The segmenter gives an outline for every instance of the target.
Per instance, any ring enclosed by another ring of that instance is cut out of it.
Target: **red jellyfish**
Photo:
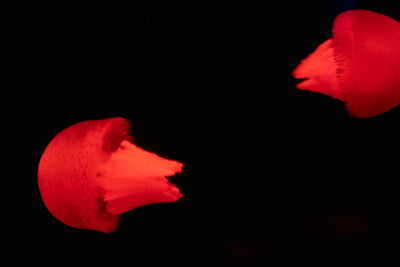
[[[183,164],[176,161],[165,159],[153,153],[148,152],[138,147],[131,142],[128,134],[129,122],[122,118],[109,118],[111,119],[84,121],[71,126],[58,133],[46,148],[40,160],[38,170],[38,181],[40,193],[45,205],[52,215],[65,224],[75,228],[90,229],[107,233],[117,230],[121,214],[141,206],[153,203],[175,202],[182,196],[178,188],[168,182],[167,177],[182,171]]]
[[[342,13],[336,17],[332,30],[332,38],[324,42],[312,53],[299,64],[293,73],[293,77],[305,80],[297,84],[297,88],[324,94],[344,102],[347,112],[352,116],[360,118],[367,118],[381,114],[391,109],[400,103],[400,23],[387,16],[366,10],[350,10]]]

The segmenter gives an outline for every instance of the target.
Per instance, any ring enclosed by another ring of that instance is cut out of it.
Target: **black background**
[[[6,8],[5,55],[9,57],[4,74],[7,79],[3,99],[5,133],[12,135],[4,143],[11,146],[10,162],[5,165],[14,171],[2,179],[9,182],[3,188],[5,197],[4,230],[8,246],[7,255],[13,255],[14,260],[23,260],[29,251],[33,261],[54,263],[93,264],[107,263],[140,266],[138,262],[191,265],[195,263],[312,263],[323,264],[351,260],[355,262],[386,259],[397,254],[396,233],[398,226],[397,188],[400,108],[396,108],[380,116],[368,119],[355,119],[347,115],[341,102],[322,95],[297,90],[291,72],[302,59],[328,38],[334,17],[344,10],[358,8],[376,11],[400,21],[400,10],[388,1],[267,1],[263,4],[202,2],[189,1],[161,3],[150,1],[138,4],[33,4]],[[53,218],[43,205],[37,186],[36,170],[41,154],[48,143],[58,132],[70,125],[83,120],[108,118],[123,116],[132,122],[132,134],[137,145],[145,149],[184,163],[183,173],[171,179],[184,195],[177,203],[146,206],[125,214],[118,230],[108,235],[92,231],[69,228]]]

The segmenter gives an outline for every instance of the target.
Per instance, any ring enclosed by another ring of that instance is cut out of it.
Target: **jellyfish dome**
[[[128,134],[129,124],[127,120],[122,118],[109,118],[111,119],[84,121],[73,125],[58,133],[45,149],[40,160],[38,168],[38,182],[40,194],[45,205],[52,215],[64,224],[77,228],[94,230],[107,233],[117,230],[121,214],[147,204],[158,203],[175,202],[182,196],[178,188],[169,182],[167,178],[181,172],[183,165],[177,161],[165,159],[153,153],[145,151],[131,142],[131,138]]]
[[[344,102],[347,112],[352,116],[360,118],[368,118],[385,113],[400,103],[400,23],[391,18],[381,14],[365,10],[350,10],[339,14],[335,19],[332,30],[332,38],[324,42],[298,65],[293,73],[293,77],[305,80],[297,84],[297,88],[324,94]]]

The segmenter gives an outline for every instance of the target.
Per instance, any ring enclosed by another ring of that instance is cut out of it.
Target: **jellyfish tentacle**
[[[174,175],[182,170],[182,164],[172,160],[165,159],[153,153],[148,152],[125,140],[123,140],[119,149],[113,152],[107,160],[101,167],[99,172],[104,174],[98,179],[98,183],[104,190],[104,201],[106,204],[107,211],[113,214],[120,214],[141,206],[155,203],[172,202],[177,200],[182,196],[177,188],[169,182],[166,177]]]
[[[183,196],[174,185],[164,181],[160,181],[145,177],[147,178],[135,179],[136,180],[116,178],[110,179],[104,184],[105,188],[104,201],[107,212],[117,215],[127,212],[136,208],[150,204],[174,202]]]
[[[334,59],[334,48],[332,43],[332,39],[328,39],[316,48],[317,49],[306,58],[302,60],[293,72],[293,76],[298,79],[307,79],[295,85],[299,89],[308,90],[313,92],[322,93],[338,100],[344,100],[342,92],[336,77],[338,71]]]

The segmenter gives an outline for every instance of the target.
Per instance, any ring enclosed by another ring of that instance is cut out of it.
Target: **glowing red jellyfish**
[[[183,165],[176,161],[165,159],[142,149],[130,142],[130,138],[127,134],[129,123],[124,118],[112,118],[110,119],[86,121],[78,123],[67,128],[56,135],[46,148],[40,160],[38,170],[38,181],[40,193],[45,205],[52,215],[65,224],[77,228],[90,229],[108,233],[116,230],[119,223],[120,214],[147,204],[171,202],[177,201],[182,195],[176,187],[168,182],[166,176],[171,176],[181,171]]]
[[[312,53],[299,64],[292,74],[296,78],[307,78],[298,84],[297,88],[324,94],[336,99],[343,101],[349,114],[355,117],[366,118],[381,114],[391,109],[400,103],[400,23],[384,15],[365,10],[352,10],[341,13],[334,21],[332,32],[332,38],[324,42]]]

